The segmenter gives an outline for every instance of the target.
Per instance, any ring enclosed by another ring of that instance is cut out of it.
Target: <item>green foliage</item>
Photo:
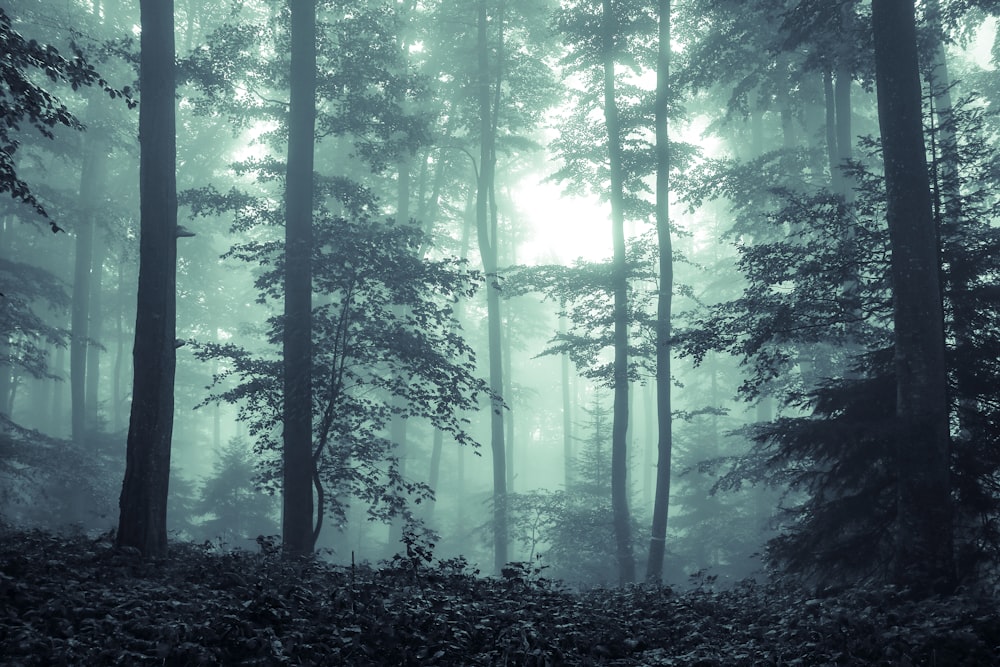
[[[33,76],[36,70],[52,83],[65,83],[75,90],[81,87],[97,86],[112,98],[124,97],[129,107],[136,106],[127,87],[119,91],[108,84],[85,58],[83,52],[73,44],[73,58],[63,57],[54,46],[39,43],[33,39],[26,39],[14,29],[10,16],[0,8],[0,41],[4,55],[0,62],[0,76],[5,92],[3,101],[0,105],[0,193],[9,192],[13,198],[29,205],[42,217],[49,218],[45,207],[38,201],[27,183],[18,176],[14,156],[22,141],[16,136],[24,122],[46,138],[54,139],[53,128],[60,125],[79,130],[84,126],[55,95],[36,83]],[[61,230],[54,221],[48,220],[53,233]]]
[[[25,373],[35,378],[53,378],[47,363],[47,346],[67,346],[70,333],[62,327],[54,326],[36,312],[41,307],[56,313],[65,313],[69,308],[70,300],[63,283],[48,271],[25,263],[0,258],[0,289],[4,307],[0,309],[0,335],[6,344],[0,347],[0,352],[4,355],[0,363],[14,370]]]
[[[398,157],[429,141],[428,117],[415,111],[426,97],[427,84],[405,64],[402,50],[398,48],[399,8],[383,3],[361,4],[344,11],[321,3],[317,13],[317,108],[316,131],[319,138],[348,137],[356,155],[375,172],[381,172]],[[180,76],[198,88],[202,96],[192,101],[197,111],[204,115],[229,117],[234,131],[244,130],[263,120],[274,127],[262,139],[278,151],[287,135],[285,124],[290,50],[287,9],[280,11],[265,10],[257,14],[238,14],[207,37],[207,44],[180,62]]]
[[[257,477],[257,466],[253,457],[250,444],[241,439],[233,438],[218,453],[213,474],[203,480],[194,509],[194,514],[204,517],[198,523],[199,534],[208,539],[221,539],[232,544],[247,546],[245,541],[259,535],[270,535],[279,531],[276,520],[277,506],[273,497],[261,491],[254,482]]]
[[[538,490],[522,493],[510,494],[507,499],[511,525],[511,538],[519,543],[528,554],[528,561],[536,560],[551,578],[586,587],[613,585],[618,576],[611,496],[611,410],[601,402],[601,393],[597,391],[591,407],[587,408],[589,435],[583,438],[581,451],[574,463],[574,484],[570,489],[559,491]],[[640,534],[639,520],[633,520],[632,535]]]
[[[540,355],[567,354],[582,376],[609,388],[613,381],[613,365],[605,353],[613,344],[612,266],[610,261],[590,262],[578,260],[571,266],[549,265],[512,268],[506,272],[502,287],[503,296],[508,298],[535,292],[545,299],[560,304],[558,314],[567,316],[568,331],[556,333]],[[650,312],[656,293],[648,286],[655,281],[655,246],[651,234],[630,242],[626,258],[626,270],[629,275],[627,309],[630,328],[629,375],[632,381],[638,380],[652,371],[654,328],[655,323]]]
[[[865,161],[850,165],[858,197],[852,206],[816,187],[770,188],[770,206],[753,193],[767,186],[755,179],[778,154],[721,172],[719,190],[733,194],[739,222],[756,217],[755,226],[737,227],[737,234],[755,235],[751,244],[738,237],[739,268],[748,281],[742,295],[692,317],[693,327],[680,333],[678,349],[699,359],[709,350],[729,351],[752,369],[741,391],[750,398],[769,393],[781,397],[791,416],[744,430],[756,443],[719,482],[719,490],[738,489],[743,482],[768,484],[788,491],[781,526],[783,533],[769,544],[770,561],[784,571],[818,584],[864,580],[884,581],[889,573],[896,505],[895,398],[887,240],[883,222],[885,196],[881,178],[864,165],[879,162],[878,144],[867,140]],[[995,429],[997,410],[992,389],[1000,377],[995,352],[1000,336],[995,307],[1000,239],[995,224],[1000,210],[988,184],[995,180],[994,160],[977,139],[984,124],[983,110],[964,101],[949,120],[958,138],[950,155],[932,153],[930,164],[937,202],[953,422],[952,470],[960,577],[986,576],[998,564],[997,481],[1000,468]]]
[[[69,441],[50,437],[38,431],[21,427],[0,414],[0,516],[14,525],[40,527],[51,530],[74,526],[83,529],[106,529],[116,519],[118,499],[124,466],[124,449],[121,442],[103,433],[92,433],[85,442]]]
[[[970,594],[912,602],[891,588],[850,589],[823,597],[810,597],[794,590],[742,585],[720,593],[706,586],[681,594],[666,588],[638,586],[570,593],[537,576],[531,567],[513,566],[500,578],[481,578],[461,560],[438,561],[422,559],[416,569],[400,560],[377,569],[366,566],[334,567],[315,561],[286,561],[270,550],[219,553],[208,547],[173,543],[169,558],[153,563],[112,547],[108,541],[2,529],[0,544],[0,584],[6,612],[0,622],[0,650],[8,662],[25,665],[72,664],[216,664],[239,665],[312,664],[420,666],[425,665],[540,665],[981,664],[996,664],[1000,621],[995,598]]]
[[[314,288],[318,296],[313,313],[314,444],[318,478],[331,515],[344,521],[344,504],[350,496],[365,500],[374,518],[383,519],[405,511],[405,497],[411,493],[424,498],[430,490],[399,476],[392,453],[394,444],[383,434],[391,418],[424,418],[463,445],[473,444],[460,413],[475,408],[479,397],[489,392],[484,382],[475,376],[475,359],[456,322],[453,304],[475,292],[480,277],[456,260],[425,260],[417,254],[426,237],[418,227],[374,218],[374,203],[363,190],[350,189],[345,178],[319,182],[329,195],[340,199],[350,218],[321,211],[314,222]],[[273,488],[281,480],[276,452],[280,451],[281,360],[272,354],[282,340],[282,317],[270,318],[266,352],[256,352],[234,343],[196,343],[196,356],[221,362],[225,368],[213,381],[219,392],[211,398],[239,405],[239,418],[246,423],[265,464],[263,486]],[[234,192],[224,196],[209,189],[190,195],[198,212],[235,210],[239,228],[264,232],[281,216],[270,201]],[[280,298],[283,261],[280,242],[254,239],[234,246],[230,255],[261,266],[255,283],[262,302]]]

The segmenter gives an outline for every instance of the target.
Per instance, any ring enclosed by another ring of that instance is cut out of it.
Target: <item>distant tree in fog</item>
[[[275,519],[278,507],[274,497],[261,490],[255,482],[260,473],[249,442],[234,437],[218,452],[212,474],[204,478],[197,495],[197,500],[192,509],[194,514],[203,518],[196,524],[199,534],[210,540],[220,539],[234,546],[245,548],[252,546],[247,540],[252,540],[259,535],[269,536],[275,534],[279,527]]]

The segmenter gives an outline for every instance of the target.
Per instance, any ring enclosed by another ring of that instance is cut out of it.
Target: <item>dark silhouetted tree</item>
[[[288,125],[289,134],[285,189],[285,249],[283,367],[284,388],[282,425],[283,429],[283,504],[282,535],[284,547],[291,555],[311,554],[314,545],[313,520],[313,480],[316,468],[313,458],[312,421],[312,323],[312,238],[316,72],[316,0],[290,0],[291,27],[290,99]]]
[[[949,418],[944,329],[939,266],[938,232],[934,221],[922,123],[923,109],[913,0],[873,0],[872,7],[877,95],[884,162],[891,257],[897,432],[895,436],[896,467],[899,474],[897,516],[894,528],[896,582],[922,590],[948,588],[954,580],[951,492],[949,477]]]
[[[117,545],[136,548],[146,557],[163,557],[167,548],[166,520],[174,403],[176,292],[176,245],[177,233],[174,27],[173,0],[142,0],[140,7],[142,27],[140,73],[142,92],[140,107],[140,262],[134,352],[134,374],[132,408],[128,433],[125,475],[121,495]]]

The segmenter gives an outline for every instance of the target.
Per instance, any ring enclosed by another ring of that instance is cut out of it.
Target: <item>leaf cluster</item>
[[[431,260],[420,256],[427,237],[418,226],[374,218],[375,201],[345,179],[320,180],[320,186],[349,216],[338,216],[321,207],[314,222],[313,265],[313,388],[314,458],[329,498],[352,495],[367,502],[375,518],[383,519],[403,511],[407,494],[425,498],[428,489],[400,477],[392,452],[395,445],[382,434],[392,419],[422,418],[463,445],[474,445],[462,413],[475,408],[480,398],[489,394],[486,383],[476,376],[475,354],[464,338],[454,310],[455,302],[473,295],[483,279],[461,261],[452,259]],[[217,360],[224,368],[213,380],[214,394],[206,400],[235,403],[267,464],[262,483],[271,488],[281,479],[276,454],[280,449],[280,422],[282,414],[281,360],[273,352],[280,348],[284,327],[282,315],[270,317],[264,349],[233,343],[195,343],[196,355],[203,360]],[[283,246],[268,230],[282,219],[274,201],[233,191],[224,196],[208,188],[190,195],[200,214],[234,210],[238,224],[250,240],[236,244],[229,254],[259,267],[255,281],[262,303],[281,299],[284,268]],[[344,506],[334,499],[329,512],[342,519]]]
[[[885,194],[880,176],[864,165],[879,163],[878,143],[863,141],[867,159],[850,164],[849,173],[856,187],[856,199],[851,205],[818,189],[771,189],[772,201],[751,195],[735,196],[741,216],[738,266],[748,281],[742,295],[692,317],[693,326],[680,333],[678,349],[699,359],[709,350],[729,351],[752,369],[741,390],[746,396],[779,395],[793,415],[744,430],[756,444],[719,481],[716,489],[735,489],[745,482],[769,484],[787,491],[780,536],[769,543],[769,558],[780,570],[813,582],[883,580],[888,576],[896,511],[895,444],[898,439],[891,328],[892,312],[888,275],[888,242],[883,223]],[[995,181],[995,158],[978,140],[985,121],[983,110],[965,100],[937,126],[931,125],[929,168],[936,202],[952,417],[952,467],[956,536],[960,577],[989,576],[996,563],[1000,536],[994,528],[998,507],[998,412],[994,389],[1000,372],[993,349],[1000,341],[996,304],[1000,239],[995,224],[1000,210],[989,185]],[[753,179],[739,166],[726,188],[746,193]]]
[[[75,91],[82,87],[97,86],[113,99],[122,97],[131,109],[136,104],[128,88],[118,89],[111,87],[85,58],[82,50],[73,44],[73,57],[66,58],[52,45],[41,44],[33,39],[27,39],[14,29],[10,16],[0,7],[0,53],[5,54],[0,60],[0,170],[0,192],[9,192],[14,199],[26,203],[44,218],[48,218],[46,210],[32,192],[28,184],[18,176],[14,156],[21,143],[18,134],[24,121],[47,139],[54,139],[53,128],[59,124],[78,131],[84,129],[83,125],[54,93],[35,82],[33,75],[37,72],[53,84],[67,84]],[[50,227],[54,233],[61,229],[50,219]]]
[[[396,158],[430,141],[428,117],[420,109],[427,96],[427,82],[408,66],[399,47],[399,9],[383,3],[352,8],[348,11],[320,6],[317,21],[316,137],[349,137],[356,153],[375,172],[383,171]],[[190,101],[198,113],[228,118],[235,133],[262,123],[272,126],[261,138],[279,151],[287,137],[287,97],[289,69],[288,10],[266,12],[263,16],[236,17],[214,31],[202,46],[180,62],[180,73],[201,94]]]
[[[63,313],[69,309],[70,300],[63,283],[50,272],[25,263],[0,258],[0,285],[4,291],[0,295],[0,334],[4,340],[4,361],[15,369],[36,378],[54,378],[47,364],[47,345],[64,346],[68,343],[69,331],[51,324],[36,311],[41,306],[52,312]]]
[[[613,381],[612,363],[605,353],[613,344],[613,328],[612,265],[610,261],[590,262],[579,260],[571,266],[547,265],[527,267],[514,267],[505,273],[502,293],[507,298],[533,292],[541,294],[543,298],[559,304],[559,315],[568,317],[568,330],[554,334],[540,355],[567,354],[581,375],[609,387]],[[656,292],[648,286],[656,281],[653,261],[655,250],[651,237],[645,236],[632,242],[627,250],[625,271],[628,277],[627,315],[630,328],[629,375],[632,380],[640,379],[649,370],[648,365],[653,356],[654,324],[650,311]]]

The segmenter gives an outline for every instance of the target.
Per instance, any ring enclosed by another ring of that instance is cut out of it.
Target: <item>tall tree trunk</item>
[[[97,215],[106,163],[105,147],[99,133],[92,131],[85,136],[85,153],[81,168],[79,195],[78,225],[76,233],[71,320],[70,369],[71,418],[72,438],[81,443],[86,432],[86,378],[89,341],[90,306],[91,290],[90,284],[93,261],[93,248]],[[89,117],[96,117],[97,97],[91,97],[88,103]]]
[[[315,122],[316,36],[316,0],[289,0],[291,15],[291,44],[289,129],[285,201],[285,244],[283,370],[283,502],[282,535],[285,550],[290,556],[310,554],[314,549],[313,488],[316,466],[313,460],[312,439],[312,347],[311,343],[313,174]]]
[[[435,495],[427,504],[425,512],[425,520],[429,521],[432,519],[437,500],[438,488],[440,476],[440,467],[444,435],[443,431],[435,428],[433,431],[432,442],[432,447],[429,470],[428,481],[428,486]]]
[[[406,417],[401,415],[394,415],[390,423],[390,431],[389,438],[394,444],[394,451],[398,461],[398,473],[405,478],[407,465],[408,443],[408,421]],[[389,553],[395,553],[392,549],[398,549],[402,542],[405,526],[405,521],[403,515],[395,515],[392,520],[389,533]],[[402,400],[396,403],[401,406]]]
[[[400,226],[409,225],[411,220],[410,205],[411,198],[412,160],[410,154],[404,151],[398,163],[397,196],[396,209],[396,224]],[[407,420],[405,416],[398,414],[392,417],[390,424],[390,439],[394,444],[394,452],[398,462],[398,471],[401,476],[405,476],[409,451]],[[390,527],[389,538],[390,551],[402,544],[402,540],[405,528],[405,521],[403,516],[396,515],[393,519]],[[397,403],[400,408],[404,407],[402,399],[397,399]],[[399,307],[401,311],[406,307]]]
[[[852,105],[852,93],[853,73],[852,68],[854,36],[856,29],[855,6],[851,3],[845,3],[840,7],[839,20],[840,46],[835,49],[832,55],[833,63],[824,74],[824,84],[826,103],[826,125],[827,145],[831,174],[831,188],[835,194],[839,194],[847,202],[852,202],[854,195],[853,184],[844,170],[845,164],[853,156]]]
[[[10,331],[6,325],[0,331],[0,416],[11,417],[7,409],[8,399],[12,391],[13,366],[10,353],[9,341]],[[4,214],[0,219],[0,259],[9,259],[11,235],[8,228],[10,217]]]
[[[65,401],[65,394],[64,381],[54,381],[52,390],[51,417],[50,421],[51,427],[46,432],[51,435],[60,436],[64,433],[65,423],[64,405]],[[55,359],[51,369],[54,376],[65,378],[66,355],[65,346],[56,346]]]
[[[478,96],[480,111],[480,157],[476,201],[477,238],[487,283],[487,311],[490,388],[494,395],[491,404],[491,447],[493,474],[494,571],[499,574],[508,561],[508,530],[506,462],[503,405],[502,399],[503,383],[501,337],[501,317],[497,270],[498,258],[497,215],[490,215],[490,204],[493,198],[496,160],[495,144],[496,132],[495,117],[497,110],[492,100],[489,56],[487,0],[479,0],[477,23]],[[502,45],[502,17],[497,22]],[[494,84],[499,94],[500,73]],[[498,48],[498,69],[503,48]]]
[[[834,103],[836,114],[837,157],[839,176],[838,191],[849,203],[853,198],[854,193],[850,178],[843,171],[845,163],[853,157],[853,138],[851,117],[852,113],[851,91],[852,79],[851,73],[846,64],[842,64],[838,67],[834,90]]]
[[[602,0],[602,42],[604,57],[604,109],[608,138],[608,152],[611,187],[610,198],[612,213],[613,267],[612,272],[614,308],[613,322],[614,358],[614,385],[612,443],[612,469],[611,474],[613,519],[619,570],[619,580],[622,585],[635,581],[635,571],[627,481],[628,456],[627,447],[628,409],[628,325],[627,288],[628,282],[624,228],[624,171],[615,85],[615,41],[617,26],[611,0]]]
[[[11,414],[10,406],[13,393],[13,368],[10,362],[10,352],[7,335],[4,331],[0,340],[0,416],[10,418]]]
[[[134,352],[133,400],[127,441],[126,468],[120,500],[120,516],[116,544],[135,548],[148,557],[163,557],[167,547],[166,519],[174,402],[176,292],[176,146],[173,0],[141,0],[140,120],[140,260]]]
[[[669,142],[669,119],[670,69],[671,57],[670,0],[658,0],[659,37],[655,119],[656,158],[656,221],[659,257],[659,287],[657,301],[656,342],[656,404],[658,435],[656,484],[646,580],[656,582],[662,579],[669,503],[672,445],[671,376],[671,313],[673,282],[672,247],[669,212],[669,173],[671,157]]]
[[[513,379],[511,337],[513,327],[511,302],[507,301],[501,304],[501,312],[507,316],[502,318],[501,339],[502,351],[504,388],[503,393],[508,402],[508,410],[505,416],[505,448],[507,485],[506,487],[507,493],[515,493],[515,440],[514,421],[515,413],[513,399]]]
[[[922,124],[921,94],[913,0],[873,0],[872,10],[879,122],[883,147],[891,253],[898,433],[896,450],[898,475],[894,570],[896,582],[922,592],[950,589],[954,581],[952,520],[949,472],[949,423],[937,238],[933,219]]]
[[[642,507],[647,508],[652,508],[655,491],[654,472],[656,466],[654,459],[654,450],[658,449],[658,438],[654,439],[653,435],[657,430],[654,424],[656,420],[655,410],[653,406],[656,390],[655,383],[653,386],[647,385],[642,388],[641,392],[642,398],[643,430],[644,436],[642,440],[642,468],[643,472],[642,487]]]
[[[122,373],[125,357],[124,310],[125,305],[124,290],[124,262],[119,262],[117,271],[116,306],[115,324],[116,340],[115,358],[112,381],[113,411],[113,432],[117,433],[122,429],[124,421],[123,416],[123,410],[125,399],[124,393],[121,387]]]
[[[564,488],[567,492],[573,488],[574,480],[574,458],[573,453],[572,408],[570,374],[569,370],[570,360],[567,352],[563,352],[560,356],[560,363],[562,406],[563,438]],[[564,335],[567,329],[566,316],[560,312],[559,321],[559,332]],[[560,311],[565,311],[565,300],[561,305]]]
[[[99,394],[100,384],[100,361],[104,319],[103,308],[103,266],[106,254],[106,243],[96,229],[93,241],[92,265],[90,284],[88,338],[91,340],[88,345],[86,369],[86,392],[84,405],[85,427],[89,432],[97,431],[98,425],[100,398]]]
[[[827,67],[823,73],[824,95],[826,153],[830,175],[831,190],[835,193],[840,191],[843,172],[840,167],[837,140],[836,108],[833,72],[831,67]]]

